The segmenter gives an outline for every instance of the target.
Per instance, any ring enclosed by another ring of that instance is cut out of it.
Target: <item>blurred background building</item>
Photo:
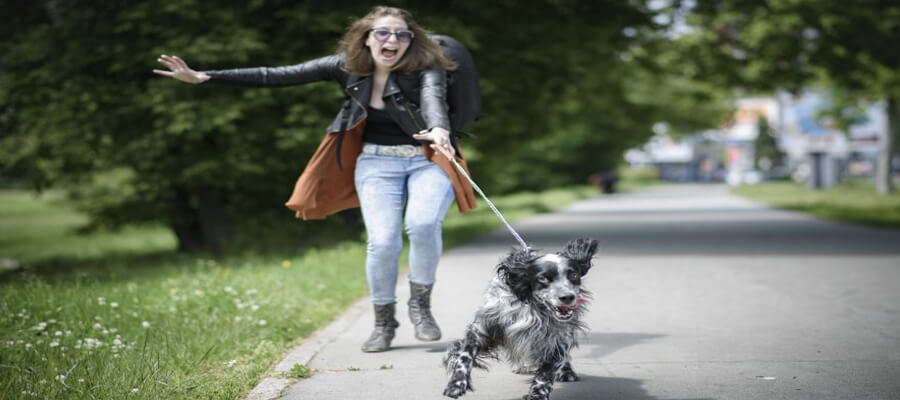
[[[630,166],[654,166],[662,180],[673,182],[726,182],[731,185],[752,184],[769,179],[790,179],[805,183],[814,188],[830,187],[844,178],[874,177],[876,161],[879,148],[888,132],[886,105],[884,101],[857,105],[855,114],[842,116],[843,130],[837,118],[828,115],[833,106],[830,97],[823,92],[809,91],[795,95],[782,91],[773,97],[751,97],[736,100],[731,118],[720,128],[677,137],[670,135],[664,124],[654,126],[654,135],[642,147],[629,149],[624,156]],[[776,155],[763,147],[773,145]]]

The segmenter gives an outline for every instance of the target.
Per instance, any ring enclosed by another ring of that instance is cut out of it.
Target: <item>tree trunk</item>
[[[171,206],[169,221],[171,227],[177,238],[179,251],[188,252],[201,251],[205,248],[204,243],[205,241],[202,228],[190,200],[188,192],[183,188],[178,187],[174,191],[174,196]]]
[[[879,152],[876,171],[876,188],[878,193],[882,195],[887,195],[893,191],[893,173],[892,162],[898,125],[899,122],[897,98],[892,95],[888,97],[887,115],[888,125],[888,130]]]
[[[226,214],[221,194],[213,188],[205,187],[200,187],[197,191],[197,201],[198,199],[197,211],[204,236],[205,242],[205,247],[216,255],[221,255],[223,251],[223,246],[228,239],[232,236],[233,230]]]
[[[170,225],[178,239],[178,250],[187,252],[202,251],[208,251],[217,256],[223,254],[223,244],[232,236],[233,230],[225,212],[224,206],[220,194],[211,188],[205,187],[197,188],[193,192],[183,186],[175,189],[170,218]]]

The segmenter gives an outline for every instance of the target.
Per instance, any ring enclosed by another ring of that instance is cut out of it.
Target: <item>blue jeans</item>
[[[449,177],[439,166],[429,161],[422,155],[411,157],[397,157],[361,153],[357,159],[355,170],[355,184],[368,237],[367,246],[366,271],[373,303],[378,306],[396,302],[395,289],[397,281],[399,259],[403,244],[402,237],[403,219],[410,244],[408,280],[417,284],[434,285],[436,270],[442,250],[441,227],[444,216],[454,198],[454,191]]]

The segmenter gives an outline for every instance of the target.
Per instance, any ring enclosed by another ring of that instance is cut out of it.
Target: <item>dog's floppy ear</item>
[[[518,249],[506,256],[500,263],[497,270],[498,274],[504,281],[516,297],[521,301],[526,301],[531,297],[532,287],[532,280],[530,268],[536,256],[535,252],[530,249]]]
[[[567,244],[565,250],[559,254],[567,258],[575,263],[582,276],[587,275],[592,265],[591,260],[598,246],[598,241],[590,238],[580,238],[571,241]]]

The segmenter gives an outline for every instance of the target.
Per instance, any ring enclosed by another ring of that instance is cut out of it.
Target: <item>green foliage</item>
[[[758,135],[754,142],[755,154],[754,153],[755,163],[757,167],[767,171],[773,167],[783,164],[784,153],[779,150],[775,139],[769,126],[768,120],[764,117],[760,117],[758,121]],[[768,167],[764,167],[761,163],[763,159],[768,160]]]
[[[295,363],[287,374],[290,377],[301,379],[309,378],[312,374],[312,370],[308,367],[299,363]]]

